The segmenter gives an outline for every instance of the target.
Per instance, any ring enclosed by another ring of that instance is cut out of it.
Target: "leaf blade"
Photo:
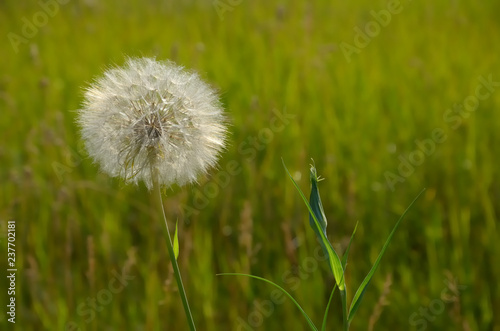
[[[173,249],[175,257],[175,261],[176,260],[178,259],[179,251],[178,230],[178,221],[177,219],[176,223],[173,241]]]
[[[325,310],[322,327],[321,328],[322,331],[325,331],[326,329],[326,325],[329,308],[333,297],[333,295],[337,286],[335,283],[334,286],[330,295],[329,300],[327,306]]]
[[[388,237],[385,243],[374,264],[365,278],[359,287],[351,303],[349,312],[348,323],[351,322],[359,306],[364,295],[365,291],[371,280],[382,258],[382,257],[391,241],[393,236],[399,225],[408,212],[417,200],[423,193],[425,191],[425,187],[414,199],[405,210],[396,223]]]
[[[359,222],[357,222],[350,239],[349,243],[345,252],[344,253],[342,260],[342,265],[345,271],[346,268],[348,256],[350,250],[351,244],[357,229]]]
[[[310,214],[313,218],[314,222],[314,229],[320,240],[321,245],[328,257],[329,263],[333,274],[336,281],[337,285],[341,291],[345,289],[344,272],[340,259],[330,243],[327,238],[321,227],[321,222],[317,218],[315,213],[309,202],[300,188],[291,175],[282,159],[282,162],[287,174],[302,198],[308,209]],[[316,181],[317,183],[317,176]],[[317,185],[316,188],[317,191]]]
[[[292,295],[287,292],[287,291],[277,284],[271,281],[261,277],[249,274],[237,273],[220,273],[222,274],[217,274],[217,276],[230,276],[228,275],[237,276],[244,276],[260,280],[272,285],[277,288],[289,298],[298,308],[304,316],[306,319],[312,330],[318,331],[316,327],[312,321],[307,314],[299,304],[293,297]]]

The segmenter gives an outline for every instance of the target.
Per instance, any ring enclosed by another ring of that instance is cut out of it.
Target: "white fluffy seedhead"
[[[171,62],[161,62],[148,58],[135,59],[131,57],[123,68],[113,68],[107,71],[86,90],[84,103],[78,117],[86,147],[90,155],[101,167],[103,171],[113,177],[120,176],[127,182],[137,183],[142,180],[150,190],[156,177],[160,185],[170,186],[175,183],[181,185],[195,181],[198,176],[216,163],[219,154],[225,145],[226,133],[225,117],[216,92],[195,73],[189,72]]]

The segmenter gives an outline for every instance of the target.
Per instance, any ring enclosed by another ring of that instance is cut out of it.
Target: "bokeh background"
[[[128,56],[147,56],[172,60],[197,72],[219,90],[231,124],[229,145],[218,166],[194,186],[168,188],[164,202],[171,227],[179,220],[180,253],[179,262],[196,324],[200,330],[307,330],[306,322],[291,302],[273,303],[270,285],[244,278],[215,275],[222,272],[250,273],[268,278],[288,289],[319,326],[334,280],[320,254],[305,207],[283,169],[282,158],[305,193],[309,191],[309,166],[312,157],[323,180],[319,186],[329,223],[328,237],[342,253],[356,223],[360,222],[350,253],[346,276],[350,299],[370,268],[400,214],[423,187],[428,188],[401,225],[365,295],[351,328],[355,330],[500,330],[500,235],[498,231],[500,139],[499,1],[245,1],[152,1],[9,0],[0,2],[0,34],[2,38],[0,69],[1,194],[0,202],[2,269],[7,269],[6,221],[16,220],[17,330],[183,330],[188,329],[167,254],[162,218],[145,187],[127,186],[100,173],[83,149],[74,117],[83,99],[83,88],[111,65],[122,65]],[[328,317],[328,330],[341,329],[340,299],[335,295]],[[398,11],[378,24],[373,13],[391,9]],[[472,107],[477,89],[490,75],[491,86],[479,88],[484,98]],[[447,135],[445,141],[430,143],[436,129]],[[2,310],[6,301],[6,278],[1,276]],[[0,315],[0,329],[11,329],[4,311]]]

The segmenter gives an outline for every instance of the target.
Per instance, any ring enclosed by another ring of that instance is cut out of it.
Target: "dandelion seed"
[[[113,68],[107,71],[86,90],[83,108],[79,112],[78,118],[86,148],[90,155],[101,167],[103,171],[113,177],[123,177],[127,183],[137,183],[142,180],[150,190],[155,180],[161,185],[169,186],[174,183],[181,185],[195,181],[199,175],[215,165],[221,151],[225,146],[226,133],[225,118],[218,96],[214,90],[200,79],[196,73],[188,72],[171,62],[160,62],[150,58],[135,59],[130,58],[123,68]]]

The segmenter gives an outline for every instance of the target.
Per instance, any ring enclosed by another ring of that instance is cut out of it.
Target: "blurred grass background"
[[[162,219],[145,187],[128,187],[102,174],[82,150],[75,118],[86,85],[111,64],[122,64],[127,56],[157,56],[199,71],[202,77],[219,89],[231,123],[231,143],[216,169],[196,185],[168,190],[165,204],[170,222],[180,219],[180,265],[195,321],[200,330],[306,330],[306,322],[289,301],[269,307],[272,289],[267,285],[243,278],[214,276],[221,272],[251,273],[273,280],[290,291],[319,326],[334,281],[325,264],[313,253],[319,247],[308,224],[307,210],[282,169],[282,157],[304,191],[309,192],[308,169],[312,157],[325,180],[320,185],[330,238],[342,250],[357,221],[361,222],[352,247],[346,276],[350,298],[370,268],[398,216],[423,187],[428,188],[400,228],[366,294],[352,325],[353,331],[373,328],[380,302],[386,300],[374,330],[500,330],[500,261],[499,209],[500,87],[454,129],[442,118],[447,110],[474,93],[481,75],[500,82],[499,1],[402,1],[402,11],[348,62],[339,45],[344,42],[354,45],[354,27],[362,28],[373,19],[369,12],[387,9],[386,1],[232,1],[220,1],[218,11],[212,1],[68,1],[24,42],[14,47],[8,37],[11,32],[23,38],[23,25],[44,9],[38,2],[9,0],[0,2],[0,34],[2,38],[0,69],[1,192],[0,217],[4,235],[8,219],[17,221],[17,330],[131,330],[185,330],[187,326],[166,250]],[[387,170],[398,175],[399,155],[406,157],[417,148],[415,141],[430,138],[435,127],[445,129],[448,138],[392,192],[385,180]],[[329,330],[341,328],[340,302],[336,294],[329,316]],[[294,115],[281,129],[272,131],[276,111]],[[117,273],[133,278],[109,298]],[[1,313],[1,329],[12,326]],[[6,252],[6,235],[2,236],[2,251]],[[9,287],[2,276],[2,289]]]

